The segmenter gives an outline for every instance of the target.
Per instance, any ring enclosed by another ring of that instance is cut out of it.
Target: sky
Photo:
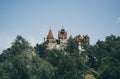
[[[37,43],[41,43],[43,42],[43,38],[46,37],[51,26],[51,28],[55,38],[57,38],[57,34],[60,29],[61,29],[63,25],[65,29],[68,33],[68,38],[71,34],[73,37],[79,34],[84,35],[88,34],[90,38],[90,44],[94,45],[97,41],[98,40],[104,40],[106,36],[108,36],[112,34],[118,36],[120,36],[120,0],[0,0],[0,53],[7,48],[10,47],[12,42],[14,42],[15,39],[17,35],[21,35],[24,38],[29,41],[32,46],[33,46]]]

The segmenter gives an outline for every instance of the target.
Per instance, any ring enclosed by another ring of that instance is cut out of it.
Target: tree
[[[98,76],[98,79],[120,79],[120,75],[119,77],[120,71],[119,72],[120,68],[120,62],[119,64],[120,60],[120,48],[119,50],[120,46],[120,38],[119,36],[117,37],[113,35],[109,36],[107,36],[105,40],[106,41],[99,41],[98,39],[98,41],[95,45],[90,47],[87,51],[87,53],[91,56],[96,57],[97,61],[97,65],[93,65],[91,66],[94,68],[93,66],[94,66],[98,67],[96,68],[97,70],[100,74],[100,76]],[[95,61],[92,61],[88,62],[94,64]],[[93,59],[89,57],[90,61],[91,60]]]
[[[45,58],[46,56],[46,49],[47,47],[45,43],[41,43],[43,44],[36,44],[36,46],[34,48],[37,53],[38,53],[41,58]]]
[[[120,37],[119,36],[117,37],[113,35],[107,37],[106,38],[105,42],[104,42],[106,46],[106,50],[103,50],[107,53],[106,56],[102,57],[101,60],[101,64],[99,69],[101,73],[98,79],[120,79],[120,74],[119,76],[120,72],[119,69],[120,71],[120,48],[119,50],[120,46]]]
[[[39,56],[30,45],[25,39],[20,36],[17,36],[17,37],[15,41],[12,45],[11,48],[8,49],[3,52],[0,56],[0,57],[2,60],[0,63],[0,79],[54,79],[55,74],[54,73],[54,67],[52,67],[52,65],[48,63],[44,60],[39,57]]]
[[[55,66],[56,70],[56,74],[55,72],[56,77],[54,78],[59,79],[83,79],[83,76],[82,75],[86,73],[87,68],[88,67],[84,65],[86,64],[82,61],[85,61],[80,57],[78,52],[75,53],[75,52],[71,54],[67,53],[65,52],[67,51],[59,50],[48,50],[47,53],[46,60],[53,65],[54,68]]]
[[[68,47],[67,45],[66,50],[68,53],[72,53],[80,51],[78,49],[78,43],[72,40],[74,39],[70,38],[68,41]]]

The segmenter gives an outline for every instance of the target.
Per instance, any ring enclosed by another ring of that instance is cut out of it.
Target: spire
[[[54,37],[51,29],[51,27],[47,36],[47,39],[54,39]]]
[[[62,30],[64,30],[64,25],[62,25]]]

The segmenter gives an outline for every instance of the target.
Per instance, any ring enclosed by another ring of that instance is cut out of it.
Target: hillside
[[[110,35],[112,36],[107,36],[105,41],[102,41],[98,40],[98,41],[95,45],[91,45],[84,50],[86,51],[82,51],[80,54],[79,51],[76,47],[77,44],[74,42],[69,41],[68,44],[67,48],[63,50],[59,50],[55,49],[50,50],[46,49],[46,45],[44,43],[42,44],[36,44],[36,46],[34,48],[30,46],[29,42],[25,40],[22,36],[17,36],[11,47],[3,51],[3,52],[0,56],[0,79],[120,79],[120,54],[120,37],[118,36]]]
[[[0,79],[53,79],[54,77],[54,68],[48,63],[39,57],[39,55],[35,53],[34,49],[33,49],[25,39],[20,36],[17,36],[16,40],[15,41],[11,47],[12,48],[8,48],[8,49],[3,51],[2,55],[0,57]]]

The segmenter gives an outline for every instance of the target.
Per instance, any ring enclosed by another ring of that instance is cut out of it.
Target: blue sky
[[[50,25],[53,32],[55,38],[57,38],[57,33],[61,28],[63,24],[65,28],[68,33],[68,38],[70,34],[71,35],[74,37],[74,36],[79,34],[84,35],[88,34],[90,37],[90,42],[91,44],[95,44],[98,39],[100,40],[104,40],[106,35],[107,36],[113,34],[117,36],[119,36],[120,34],[120,0],[0,0],[0,52],[4,49],[8,48],[14,40],[17,35],[21,35],[31,43],[31,45],[36,45],[34,44],[43,42],[43,38],[46,37],[50,27]]]

